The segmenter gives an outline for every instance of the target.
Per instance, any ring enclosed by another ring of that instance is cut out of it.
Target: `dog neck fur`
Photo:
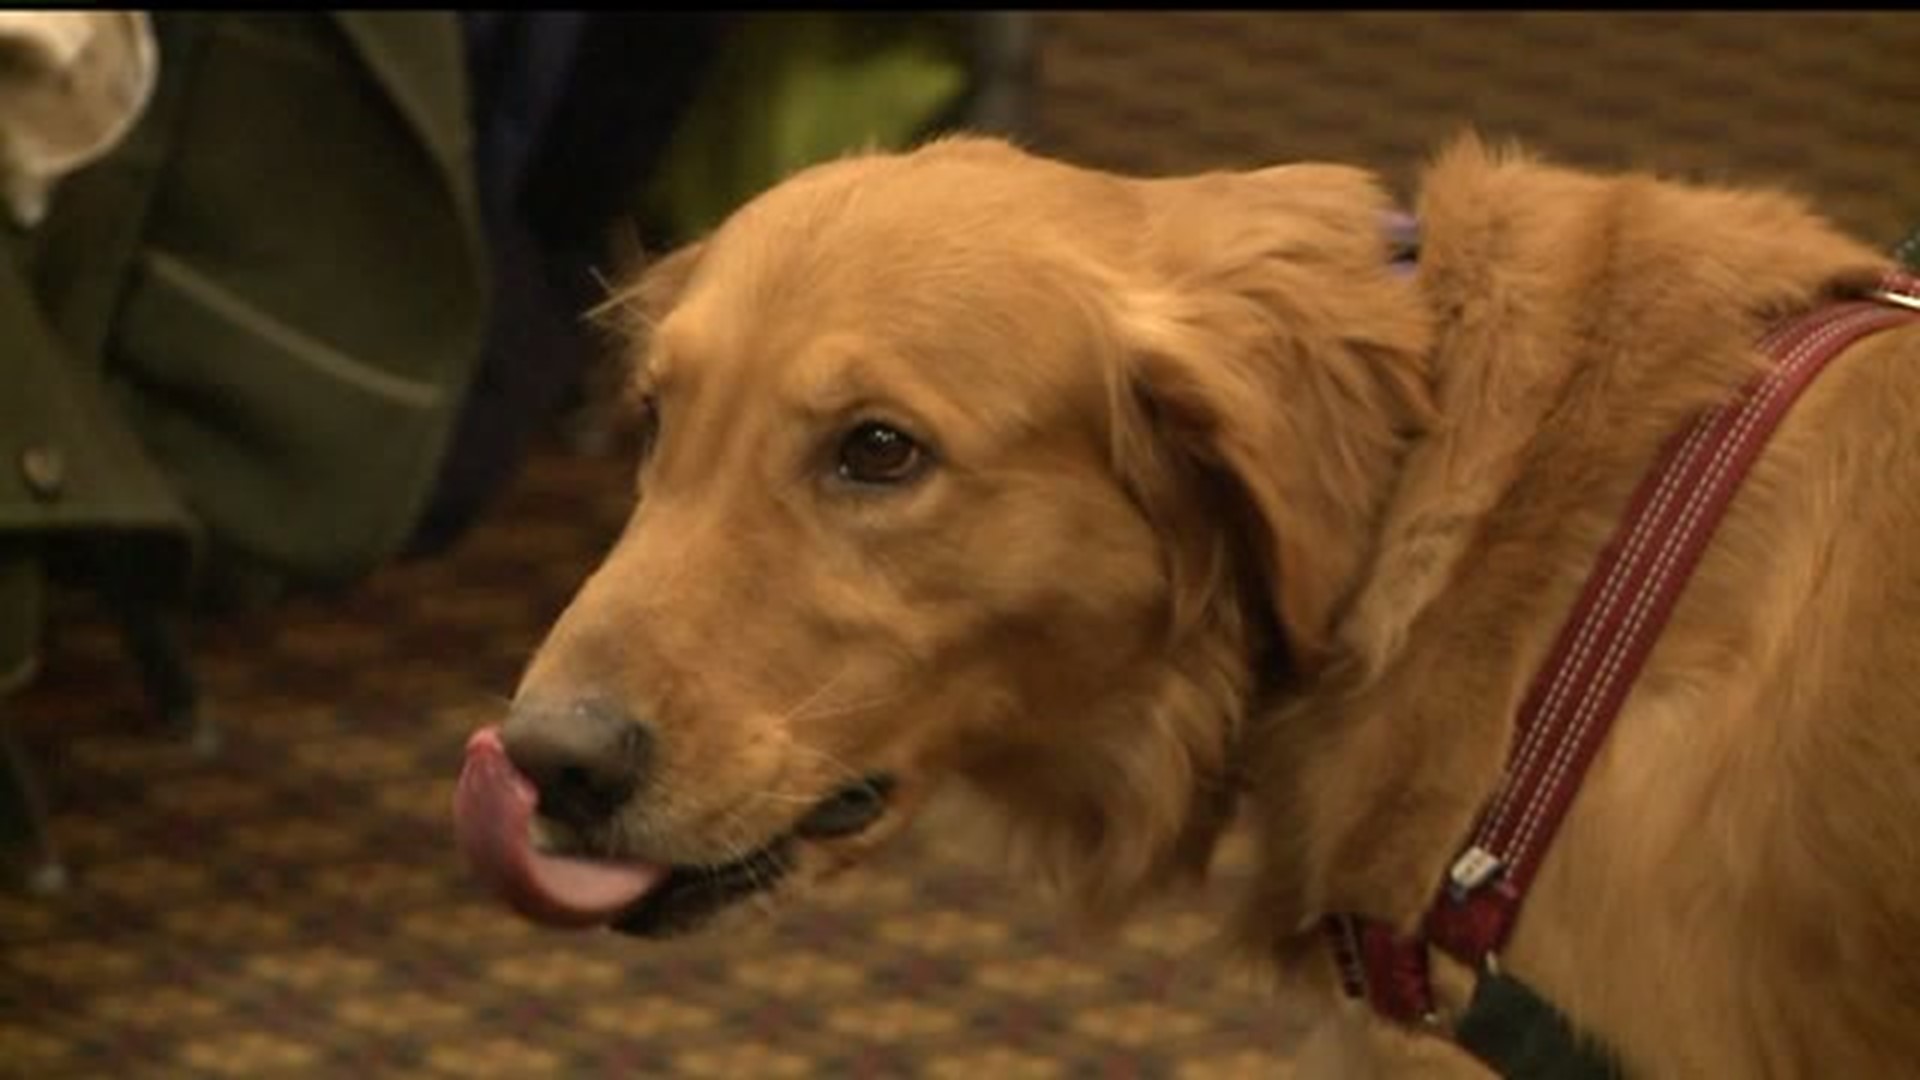
[[[1424,180],[1419,290],[1436,328],[1429,368],[1436,417],[1382,483],[1375,534],[1356,539],[1365,564],[1332,631],[1327,660],[1296,697],[1251,719],[1241,752],[1260,783],[1248,793],[1263,860],[1256,885],[1243,900],[1237,936],[1282,963],[1322,952],[1316,925],[1331,910],[1364,913],[1411,930],[1503,765],[1518,701],[1564,613],[1541,602],[1549,584],[1583,577],[1618,508],[1671,432],[1752,376],[1762,359],[1748,344],[1779,315],[1812,303],[1838,283],[1872,278],[1885,263],[1876,253],[1835,233],[1790,197],[1679,186],[1645,176],[1593,177],[1489,151],[1469,138],[1442,154]],[[1379,291],[1382,307],[1401,299]]]
[[[1338,614],[1357,585],[1404,450],[1429,421],[1428,318],[1410,283],[1389,271],[1386,241],[1377,228],[1388,202],[1370,175],[1338,166],[1297,166],[1139,184],[1138,263],[1126,273],[1088,267],[1098,297],[1122,299],[1108,314],[1112,453],[1116,470],[1161,537],[1167,560],[1167,640],[1140,661],[1138,678],[1088,706],[1075,731],[1097,733],[1037,759],[1048,776],[1023,778],[1019,765],[997,764],[975,782],[1009,807],[1027,845],[1088,918],[1110,921],[1161,886],[1200,875],[1237,798],[1236,758],[1245,722],[1264,686],[1327,661]]]
[[[1219,833],[1230,820],[1238,793],[1228,758],[1238,732],[1251,677],[1242,645],[1244,628],[1233,625],[1232,609],[1220,608],[1207,616],[1209,626],[1195,628],[1178,651],[1143,666],[1138,678],[1087,707],[1075,720],[1071,744],[1005,748],[1002,753],[972,762],[962,775],[999,811],[1016,861],[1035,871],[1071,905],[1079,930],[1097,933],[1111,930],[1152,895],[1203,881]]]

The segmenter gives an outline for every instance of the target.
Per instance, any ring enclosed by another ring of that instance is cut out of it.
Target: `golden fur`
[[[984,139],[951,139],[906,155],[862,155],[801,173],[615,297],[610,310],[646,342],[639,379],[661,420],[631,527],[534,657],[522,695],[616,694],[659,730],[658,779],[620,824],[630,852],[698,862],[765,840],[848,775],[886,769],[902,778],[901,810],[868,837],[808,847],[811,864],[846,864],[904,820],[918,795],[949,776],[987,797],[1090,919],[1109,920],[1204,867],[1217,833],[1238,812],[1255,834],[1261,864],[1230,935],[1330,1018],[1301,1065],[1307,1075],[1477,1071],[1442,1042],[1386,1029],[1337,996],[1316,921],[1336,909],[1413,924],[1498,777],[1518,702],[1608,533],[1665,437],[1758,369],[1754,340],[1770,322],[1886,265],[1785,196],[1574,172],[1461,140],[1423,178],[1419,274],[1390,273],[1380,222],[1389,200],[1366,172],[1323,164],[1145,181],[1072,168]],[[1909,810],[1920,787],[1920,554],[1920,333],[1906,329],[1861,344],[1812,387],[1751,475],[1631,696],[1536,884],[1505,962],[1643,1076],[1888,1076],[1920,1067],[1920,833]],[[936,465],[900,490],[853,490],[832,475],[833,444],[853,421],[878,417],[926,441]],[[1442,993],[1458,1008],[1465,974],[1442,966]]]

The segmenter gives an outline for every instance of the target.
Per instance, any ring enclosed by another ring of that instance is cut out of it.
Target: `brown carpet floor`
[[[0,895],[0,1075],[20,1077],[504,1076],[871,1077],[1207,1077],[1276,1075],[1287,1023],[1268,1000],[1192,956],[1213,925],[1200,901],[1157,913],[1109,944],[1068,943],[1035,888],[951,851],[936,817],[880,864],[741,933],[661,944],[531,929],[477,895],[450,845],[449,800],[465,734],[495,718],[530,648],[611,539],[625,512],[626,463],[544,452],[503,506],[451,559],[389,568],[340,597],[302,599],[198,633],[198,665],[228,745],[209,763],[153,730],[116,642],[82,605],[63,610],[42,679],[12,709],[44,776],[76,883],[56,902]]]
[[[117,644],[85,607],[64,611],[42,682],[10,708],[42,766],[76,887],[57,903],[0,894],[0,1075],[21,1077],[416,1076],[776,1076],[1151,1077],[1284,1075],[1289,1023],[1262,994],[1228,983],[1193,952],[1211,923],[1201,903],[1165,910],[1106,946],[1063,942],[1033,889],[961,858],[936,821],[914,833],[893,857],[749,933],[663,945],[531,930],[476,897],[448,846],[448,800],[464,734],[494,717],[530,647],[610,538],[623,513],[624,465],[548,452],[537,460],[507,503],[453,559],[387,569],[339,598],[302,600],[200,633],[198,664],[230,745],[209,763],[151,731]],[[1042,149],[1091,164],[1153,173],[1330,157],[1376,166],[1402,186],[1436,142],[1469,123],[1583,165],[1648,165],[1678,175],[1778,182],[1807,192],[1867,239],[1888,244],[1920,220],[1920,148],[1909,115],[1920,91],[1920,16],[1893,11],[1813,13],[1062,12],[1039,15],[1033,141]]]
[[[1914,133],[1914,102],[1920,102],[1920,13],[1889,11],[1607,12],[1053,12],[1038,17],[1034,136],[1038,146],[1088,164],[1152,173],[1316,159],[1344,160],[1378,169],[1403,187],[1438,143],[1471,126],[1492,139],[1518,139],[1559,161],[1595,167],[1647,167],[1676,177],[1776,184],[1808,195],[1868,241],[1889,246],[1920,222],[1920,137]]]

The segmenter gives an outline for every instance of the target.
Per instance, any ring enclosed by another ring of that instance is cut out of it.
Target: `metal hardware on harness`
[[[1457,858],[1448,872],[1448,892],[1454,899],[1461,900],[1493,879],[1504,869],[1504,861],[1480,845],[1472,845]]]
[[[1920,296],[1888,289],[1879,289],[1867,294],[1870,298],[1880,302],[1920,311]]]
[[[1626,518],[1609,542],[1521,707],[1516,742],[1507,770],[1463,857],[1470,870],[1495,863],[1501,870],[1498,888],[1445,889],[1428,915],[1430,940],[1471,966],[1506,942],[1524,896],[1583,778],[1743,477],[1793,403],[1835,356],[1864,336],[1913,320],[1912,311],[1867,299],[1834,302],[1776,326],[1758,344],[1776,363],[1735,400],[1709,411],[1670,442],[1660,461],[1633,496]],[[1920,296],[1911,276],[1890,274],[1874,295]]]

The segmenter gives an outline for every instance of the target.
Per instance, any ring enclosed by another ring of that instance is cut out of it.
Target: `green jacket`
[[[161,80],[144,118],[115,152],[64,181],[40,227],[8,236],[0,267],[0,555],[0,693],[22,672],[37,633],[39,565],[67,540],[104,531],[145,538],[154,576],[184,581],[196,537],[210,537],[219,556],[311,581],[344,580],[367,570],[401,546],[426,496],[484,333],[485,262],[470,164],[466,85],[458,23],[450,12],[157,13]]]

